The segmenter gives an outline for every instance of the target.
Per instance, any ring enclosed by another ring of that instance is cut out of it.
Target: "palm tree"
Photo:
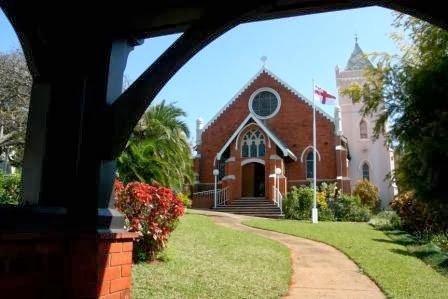
[[[189,135],[189,131],[185,122],[178,119],[181,117],[186,117],[186,113],[181,109],[171,104],[166,104],[163,102],[150,108],[143,116],[139,123],[134,130],[126,148],[118,160],[118,166],[119,178],[125,182],[138,181],[169,187],[178,192],[183,191],[186,185],[192,182],[193,175],[191,153],[187,139]]]

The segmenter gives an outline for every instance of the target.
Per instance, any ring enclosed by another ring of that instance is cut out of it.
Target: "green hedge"
[[[20,185],[21,179],[20,174],[16,173],[17,174],[6,174],[0,170],[0,204],[6,204],[17,205],[19,201],[20,195]]]
[[[352,196],[344,194],[327,196],[326,190],[317,193],[317,207],[319,211],[319,219],[329,221],[351,221],[364,222],[369,220],[371,216],[371,211],[368,206],[364,206],[358,196]],[[313,204],[313,189],[309,187],[305,187],[293,187],[291,191],[287,193],[284,203],[284,209],[285,217],[289,219],[306,220],[311,219],[311,211]]]

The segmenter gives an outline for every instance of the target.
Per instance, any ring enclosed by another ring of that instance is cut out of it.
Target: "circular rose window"
[[[249,103],[249,107],[252,113],[254,113],[257,117],[262,118],[269,118],[276,114],[280,107],[280,98],[277,92],[269,88],[264,88],[255,92],[251,97]]]

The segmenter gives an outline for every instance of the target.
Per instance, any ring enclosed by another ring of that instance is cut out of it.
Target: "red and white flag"
[[[319,97],[321,103],[323,104],[334,105],[336,101],[336,96],[335,96],[331,94],[327,91],[320,87],[316,85],[314,85],[314,95],[318,97]]]

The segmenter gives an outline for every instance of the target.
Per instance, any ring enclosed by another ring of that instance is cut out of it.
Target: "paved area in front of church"
[[[361,272],[358,266],[345,255],[333,247],[319,242],[275,232],[249,227],[242,224],[242,221],[251,217],[247,216],[231,214],[206,210],[198,210],[188,209],[192,213],[196,213],[206,215],[212,218],[215,223],[229,228],[252,233],[284,243],[290,250],[293,271],[288,292],[285,298],[380,298],[386,298],[378,286],[369,278]]]

